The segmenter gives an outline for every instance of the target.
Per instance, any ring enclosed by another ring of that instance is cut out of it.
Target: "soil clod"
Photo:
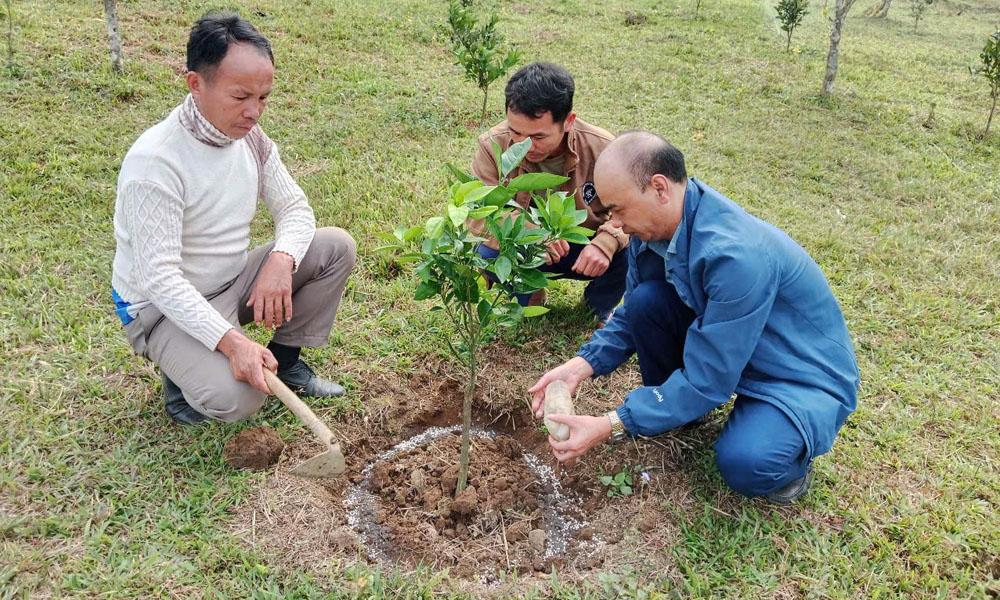
[[[225,445],[222,452],[223,459],[233,467],[257,470],[265,470],[276,463],[285,447],[284,443],[272,428],[265,426],[261,426],[244,430],[232,437]]]

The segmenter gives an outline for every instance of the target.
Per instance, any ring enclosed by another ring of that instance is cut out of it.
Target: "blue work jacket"
[[[682,368],[674,371],[662,385],[641,387],[629,393],[617,411],[630,434],[655,435],[687,423],[728,401],[734,392],[766,401],[783,411],[800,430],[811,458],[827,452],[847,416],[856,408],[860,377],[853,347],[842,312],[820,268],[805,250],[781,230],[755,217],[701,181],[689,177],[684,202],[683,217],[663,261],[666,278],[674,286],[680,298],[696,315],[685,336]],[[628,313],[629,298],[642,276],[636,265],[639,254],[654,251],[648,243],[633,239],[628,248],[629,268],[625,298],[606,327],[598,331],[578,352],[594,369],[594,377],[610,373],[635,353]]]

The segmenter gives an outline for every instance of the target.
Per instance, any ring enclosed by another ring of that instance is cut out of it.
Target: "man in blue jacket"
[[[828,451],[845,419],[856,408],[859,373],[853,347],[841,310],[819,266],[789,235],[753,216],[699,180],[687,177],[682,153],[656,134],[637,130],[620,136],[602,153],[595,170],[596,189],[614,224],[633,236],[628,248],[629,269],[624,303],[573,359],[544,374],[530,390],[535,415],[540,417],[545,385],[561,378],[573,390],[587,377],[608,374],[636,353],[644,385],[628,393],[622,406],[602,416],[558,416],[552,419],[570,426],[570,438],[563,442],[549,440],[558,461],[575,458],[603,440],[640,435],[653,436],[693,421],[736,396],[732,411],[714,446],[717,463],[726,484],[745,496],[764,496],[775,503],[793,503],[810,488],[812,459]]]

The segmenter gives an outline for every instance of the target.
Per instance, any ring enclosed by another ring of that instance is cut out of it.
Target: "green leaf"
[[[512,145],[502,154],[501,161],[501,179],[513,171],[522,161],[527,154],[532,144],[530,136],[521,142]]]
[[[452,204],[456,206],[461,206],[465,201],[467,194],[474,189],[484,185],[478,179],[461,184],[453,193],[452,198]]]
[[[466,183],[474,180],[475,178],[459,169],[452,164],[445,162],[446,166],[453,176],[461,183]]]
[[[426,237],[431,240],[435,240],[441,237],[444,231],[446,224],[444,218],[440,216],[430,217],[425,225]]]
[[[402,240],[408,242],[413,240],[423,234],[424,227],[420,226],[414,226],[405,230],[402,235]]]
[[[379,252],[398,251],[403,249],[403,246],[396,244],[398,245],[390,245],[380,246],[375,248],[375,252]]]
[[[433,296],[438,293],[440,288],[436,283],[428,282],[421,282],[418,286],[415,292],[414,297],[415,300],[424,300]]]
[[[622,485],[624,486],[621,486],[619,491],[623,495],[628,496],[626,495],[631,495],[633,491],[631,486],[627,485]]]
[[[480,205],[487,205],[491,206],[502,207],[508,203],[516,194],[516,192],[501,186],[496,186],[491,192],[480,201]]]
[[[576,234],[568,233],[564,233],[561,238],[568,242],[572,243],[585,245],[590,243],[589,239],[583,236]]]
[[[490,302],[484,299],[479,302],[477,306],[477,313],[481,324],[485,324],[489,319],[492,314],[492,307]]]
[[[457,228],[463,225],[470,212],[467,205],[457,206],[449,205],[448,209],[449,217],[453,225]]]
[[[502,172],[503,156],[503,152],[502,148],[499,143],[494,140],[491,135],[490,139],[492,148],[496,162],[498,171],[498,180],[502,180],[506,173]]]
[[[483,206],[469,211],[468,218],[476,219],[480,219],[486,217],[494,212],[499,209],[494,206]],[[468,241],[475,241],[470,238]],[[482,241],[480,240],[474,240],[477,241]]]
[[[463,201],[467,204],[479,201],[484,197],[490,194],[498,186],[480,186],[466,194]]]
[[[398,263],[403,264],[420,261],[426,259],[427,257],[424,253],[407,253],[399,256],[396,260]]]
[[[505,282],[509,280],[510,275],[513,265],[510,259],[505,256],[499,256],[495,261],[492,269],[494,273],[501,282]]]
[[[548,197],[547,207],[548,219],[549,224],[554,227],[558,227],[561,221],[563,214],[563,203],[562,198],[553,194]]]
[[[553,189],[569,180],[568,177],[556,175],[549,173],[538,172],[534,173],[524,173],[514,178],[506,187],[519,191],[530,191],[546,189]]]
[[[393,235],[396,240],[403,241],[404,239],[404,234],[407,228],[403,225],[399,225],[401,226],[396,227],[393,233]]]
[[[517,240],[519,244],[527,245],[536,243],[542,241],[546,236],[545,230],[533,229],[525,229],[522,233],[518,235]]]
[[[603,476],[599,479],[604,486],[608,486],[612,483],[613,479],[611,476]]]
[[[549,312],[549,308],[542,306],[525,306],[524,309],[524,315],[526,318],[535,317],[542,315]]]
[[[522,271],[520,277],[523,284],[527,287],[533,289],[540,289],[548,287],[549,281],[542,272],[536,270]]]
[[[595,231],[588,228],[584,227],[575,226],[566,230],[566,233],[571,233],[586,236],[591,236],[595,234]]]

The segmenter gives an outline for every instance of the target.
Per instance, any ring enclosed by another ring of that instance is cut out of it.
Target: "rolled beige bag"
[[[555,414],[574,415],[574,409],[568,385],[563,380],[556,380],[546,386],[544,404],[544,422],[550,435],[558,441],[565,441],[570,437],[569,425],[557,423],[549,419],[549,415]]]

